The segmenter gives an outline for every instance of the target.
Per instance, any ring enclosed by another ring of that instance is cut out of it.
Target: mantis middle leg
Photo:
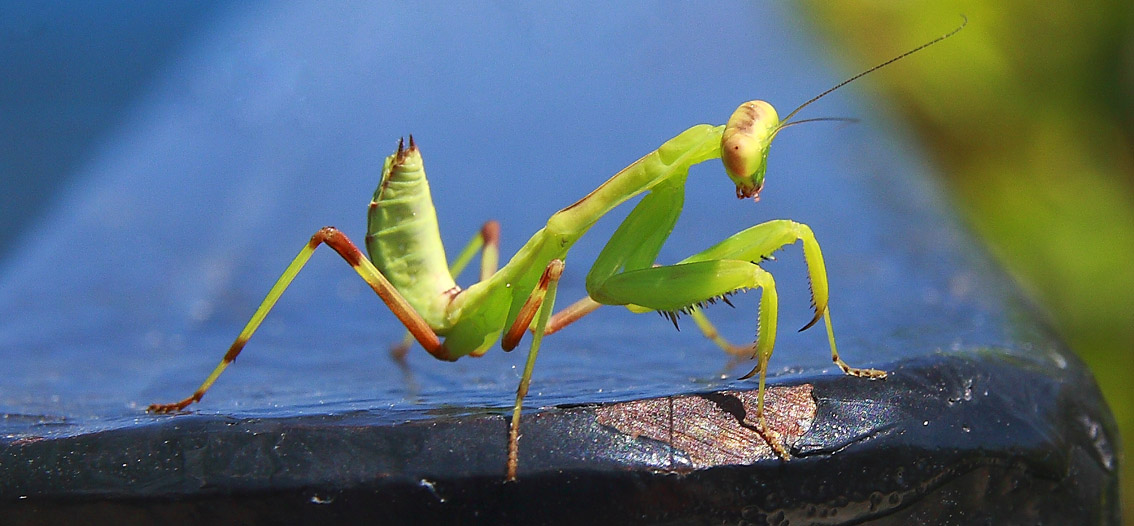
[[[564,264],[562,260],[556,258],[548,264],[537,286],[525,303],[517,320],[502,339],[502,347],[508,352],[517,345],[525,330],[532,325],[533,335],[523,373],[518,387],[509,428],[507,471],[507,481],[516,481],[518,465],[518,451],[519,429],[523,401],[529,390],[535,362],[550,315],[553,310],[558,282],[563,272]],[[533,326],[532,323],[533,315],[538,316]]]

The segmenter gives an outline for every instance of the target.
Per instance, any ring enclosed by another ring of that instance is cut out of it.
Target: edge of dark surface
[[[519,482],[503,483],[507,421],[502,415],[451,416],[392,425],[370,425],[365,415],[233,420],[220,417],[184,416],[145,426],[56,439],[9,441],[0,445],[0,514],[18,524],[112,516],[115,523],[190,522],[288,522],[332,519],[389,522],[574,523],[599,517],[611,523],[692,523],[746,520],[762,522],[907,524],[911,523],[1118,523],[1117,428],[1091,377],[1077,359],[1061,354],[1063,366],[992,350],[962,354],[937,354],[899,364],[886,381],[867,381],[835,374],[807,378],[818,408],[812,427],[793,445],[791,462],[768,458],[748,464],[692,469],[673,462],[683,454],[662,441],[622,433],[596,422],[596,411],[634,402],[551,408],[524,415]]]

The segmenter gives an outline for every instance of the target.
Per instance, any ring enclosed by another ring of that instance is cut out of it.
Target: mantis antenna
[[[818,118],[811,118],[794,121],[783,124],[778,127],[778,131],[788,127],[804,123],[821,122],[835,122],[854,123],[858,123],[859,119],[855,118],[841,117],[820,117]]]
[[[954,35],[963,29],[967,25],[968,21],[967,17],[962,15],[963,20],[960,26],[945,34],[866,70],[851,77],[830,88],[800,105],[790,112],[786,117],[782,119],[779,128],[782,129],[788,126],[804,122],[820,120],[832,120],[830,119],[809,119],[805,121],[789,122],[791,118],[807,106],[850,83],[864,76],[937,43],[938,43]]]

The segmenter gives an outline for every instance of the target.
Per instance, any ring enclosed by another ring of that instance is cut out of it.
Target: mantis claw
[[[778,456],[784,461],[790,461],[791,457],[783,441],[782,435],[769,427],[762,413],[757,418],[756,430],[772,450]]]
[[[810,321],[796,332],[801,332],[810,328],[816,324],[823,316],[823,311],[816,311],[815,315]]]
[[[762,369],[762,364],[758,364],[749,372],[742,376],[737,379],[740,380],[745,380],[753,377],[760,373]]]
[[[181,411],[190,404],[199,400],[195,395],[175,403],[161,404],[152,404],[148,406],[146,411],[150,413],[161,414],[168,414]]]

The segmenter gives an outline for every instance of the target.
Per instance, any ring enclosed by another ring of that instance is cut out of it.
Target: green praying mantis
[[[833,361],[845,374],[872,379],[885,378],[885,371],[850,367],[840,358],[835,342],[828,303],[829,285],[819,243],[808,225],[785,219],[769,221],[741,231],[672,265],[657,265],[655,260],[681,214],[689,167],[719,157],[739,199],[759,199],[764,183],[768,152],[774,137],[788,126],[821,119],[791,120],[805,107],[858,78],[952,36],[963,28],[965,23],[950,32],[854,76],[800,105],[781,120],[770,103],[757,100],[741,104],[724,125],[696,124],[623,169],[581,199],[552,215],[505,266],[499,267],[499,224],[492,220],[486,223],[450,266],[446,258],[420,151],[412,136],[385,160],[380,183],[369,206],[365,256],[346,235],[332,226],[318,230],[283,272],[214,370],[191,396],[174,403],[149,405],[149,412],[176,412],[199,400],[236,358],[283,293],[319,246],[325,243],[346,260],[408,330],[409,335],[435,358],[448,361],[484,354],[498,340],[505,352],[516,348],[527,331],[532,333],[529,351],[517,391],[509,427],[506,480],[517,479],[520,415],[542,339],[604,305],[622,305],[634,312],[658,311],[675,323],[680,314],[690,315],[704,334],[731,355],[756,359],[756,365],[742,379],[759,376],[756,430],[784,460],[791,458],[777,433],[767,426],[764,415],[765,378],[777,331],[777,293],[773,277],[757,263],[784,247],[800,241],[811,284],[814,315],[801,331],[823,319]],[[645,194],[606,243],[585,277],[587,296],[552,316],[558,284],[570,249],[597,220],[629,199]],[[706,305],[746,289],[761,289],[756,340],[753,345],[737,346],[722,338],[702,311]],[[480,281],[463,290],[453,280],[480,253]]]

